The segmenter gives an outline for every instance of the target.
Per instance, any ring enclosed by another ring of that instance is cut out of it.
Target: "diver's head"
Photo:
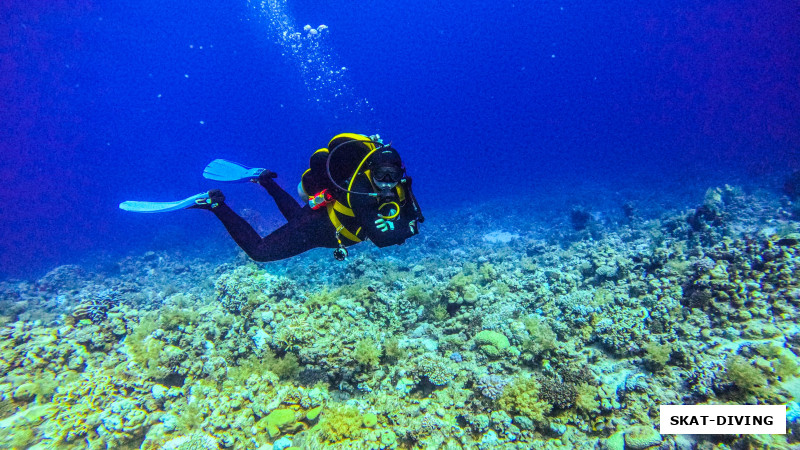
[[[370,158],[370,168],[372,180],[380,191],[386,193],[390,192],[400,181],[404,174],[404,169],[401,158],[395,149],[388,146],[377,150]]]
[[[378,188],[382,191],[389,191],[397,185],[403,176],[403,172],[402,168],[393,166],[380,166],[371,171],[373,181]]]

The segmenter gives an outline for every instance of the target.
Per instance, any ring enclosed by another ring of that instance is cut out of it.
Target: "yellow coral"
[[[363,418],[357,409],[353,407],[344,406],[342,407],[335,407],[326,409],[319,424],[321,432],[323,438],[330,442],[335,442],[356,437],[361,433],[362,429]]]
[[[651,426],[638,425],[632,427],[624,433],[625,447],[626,449],[637,450],[644,450],[661,444],[662,438],[658,431],[657,431]]]
[[[752,365],[748,360],[741,356],[735,355],[726,359],[725,365],[727,377],[738,387],[744,391],[749,392],[756,392],[759,388],[767,385],[767,378],[762,371]]]
[[[549,413],[553,406],[539,399],[539,384],[534,377],[527,376],[516,378],[510,385],[506,386],[503,393],[497,403],[500,408],[507,411],[519,413],[535,421],[543,421],[545,414]]]
[[[291,409],[275,409],[269,413],[266,417],[262,418],[256,425],[256,429],[266,429],[271,437],[275,437],[280,434],[281,430],[296,422],[296,413]]]
[[[599,401],[597,400],[598,388],[587,383],[583,383],[577,386],[577,390],[578,394],[575,401],[576,406],[579,411],[591,412],[597,409],[599,405]]]
[[[366,338],[357,342],[353,354],[355,360],[361,365],[367,367],[373,367],[378,365],[382,352],[382,350],[374,340],[370,338]]]
[[[133,433],[145,425],[150,418],[138,402],[130,399],[133,398],[143,401],[150,392],[151,385],[140,381],[124,380],[103,372],[89,371],[76,380],[59,388],[53,398],[53,404],[58,410],[50,424],[50,434],[60,441],[71,442],[79,438],[84,438],[89,441],[125,440],[132,437]]]

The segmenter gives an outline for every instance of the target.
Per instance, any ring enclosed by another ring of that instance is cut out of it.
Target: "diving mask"
[[[398,183],[402,177],[402,169],[392,166],[384,166],[376,168],[372,172],[372,178],[375,185],[380,192],[381,197],[392,196],[392,191]]]
[[[389,191],[395,187],[401,179],[403,174],[402,168],[395,166],[381,166],[372,170],[372,179],[378,189],[382,191]]]

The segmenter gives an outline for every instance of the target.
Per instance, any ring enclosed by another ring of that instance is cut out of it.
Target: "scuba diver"
[[[287,223],[263,238],[254,229],[251,225],[228,206],[221,190],[213,190],[175,202],[149,202],[127,201],[120,204],[120,208],[126,211],[155,213],[183,209],[202,209],[211,211],[220,220],[239,247],[253,260],[263,262],[285,259],[318,247],[334,248],[334,257],[341,261],[347,257],[347,247],[368,239],[379,247],[403,244],[407,238],[419,233],[419,225],[424,218],[411,189],[411,178],[406,175],[405,168],[397,151],[389,144],[384,144],[379,135],[370,136],[348,133],[336,135],[326,147],[318,150],[311,156],[309,167],[302,175],[297,191],[306,204],[302,206],[274,181],[278,174],[262,168],[251,168],[221,159],[214,160],[205,168],[204,177],[217,181],[258,183],[272,196]]]

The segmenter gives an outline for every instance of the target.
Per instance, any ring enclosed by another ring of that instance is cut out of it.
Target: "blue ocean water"
[[[135,215],[116,208],[122,200],[175,200],[219,186],[201,178],[203,166],[218,157],[275,170],[284,188],[293,191],[311,153],[339,132],[379,133],[403,153],[422,207],[462,221],[457,213],[464,204],[512,202],[522,208],[549,205],[552,216],[563,216],[573,203],[599,204],[599,198],[633,199],[654,208],[699,203],[706,188],[722,183],[761,184],[779,191],[782,178],[800,167],[800,23],[795,19],[799,2],[713,1],[646,2],[504,1],[426,2],[280,1],[203,2],[143,1],[133,4],[97,1],[55,2],[10,0],[0,5],[7,20],[0,24],[0,150],[1,233],[0,278],[33,278],[62,263],[81,262],[101,266],[127,254],[151,250],[183,249],[189,252],[232,252],[235,247],[212,216],[194,211],[159,215]],[[270,199],[248,185],[224,188],[235,210],[252,209],[267,225],[281,221]]]

